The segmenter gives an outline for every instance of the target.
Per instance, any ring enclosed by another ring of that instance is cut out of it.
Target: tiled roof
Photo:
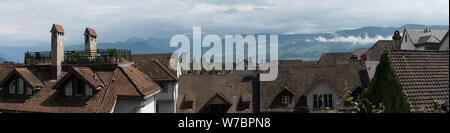
[[[134,67],[130,66],[122,66],[120,67],[126,75],[135,86],[135,87],[143,96],[147,96],[153,93],[157,92],[161,90],[160,86],[158,85],[154,82],[145,74]]]
[[[60,33],[64,33],[64,30],[62,25],[57,24],[53,24],[53,26],[51,30],[51,31],[55,31]]]
[[[355,57],[358,57],[351,52],[333,52],[331,53],[324,53],[320,59],[318,63],[319,64],[326,65],[347,64],[351,64],[358,63],[360,62],[356,59],[352,59],[353,55]]]
[[[140,80],[141,76],[137,76],[137,78],[128,78],[131,77],[135,77],[135,75],[141,75],[142,73],[135,69],[132,71],[124,71],[116,67],[113,69],[97,70],[95,66],[91,66],[91,70],[84,67],[78,67],[74,69],[69,69],[69,72],[62,78],[57,81],[47,80],[42,81],[43,87],[30,96],[14,96],[8,95],[4,88],[0,88],[0,110],[7,111],[30,112],[66,113],[109,113],[113,110],[115,101],[119,98],[122,97],[138,99],[144,99],[150,95],[143,95],[141,91],[143,91],[136,86],[149,90],[157,90],[161,88],[157,87],[144,85],[148,85],[142,81],[133,81],[136,80]],[[60,88],[56,88],[55,84],[60,82],[68,77],[70,73],[79,73],[88,77],[92,77],[91,74],[95,74],[98,75],[99,80],[94,82],[100,82],[104,84],[104,88],[95,91],[93,96],[87,99],[74,99],[66,97],[64,95]],[[41,79],[50,79],[45,77]]]
[[[14,64],[0,64],[0,81],[1,81],[12,71],[13,71],[16,65]]]
[[[97,35],[94,29],[92,28],[87,27],[85,33],[87,33],[92,36],[97,37]]]
[[[5,73],[4,72],[5,76],[4,75],[1,81],[0,79],[0,86],[6,86],[5,83],[5,82],[9,81],[10,78],[16,76],[20,77],[20,78],[24,79],[25,82],[32,86],[33,89],[37,89],[39,87],[43,87],[43,84],[38,78],[30,69],[25,67],[20,67],[22,68],[11,68],[11,70],[3,70],[8,72],[10,73]]]
[[[75,72],[91,85],[91,86],[95,88],[102,87],[103,85],[99,78],[97,78],[98,75],[93,72],[90,67],[75,67],[71,68],[75,71],[72,72]]]
[[[364,60],[369,61],[379,61],[381,56],[381,55],[386,48],[392,49],[394,42],[393,40],[379,40],[368,50],[363,55],[367,58]]]
[[[136,68],[140,70],[149,76],[152,80],[156,81],[167,80],[177,80],[178,77],[175,75],[177,74],[176,70],[171,69],[170,65],[170,61],[171,53],[154,53],[150,54],[137,54],[131,55],[131,60],[135,62]]]
[[[368,48],[359,48],[355,50],[354,50],[352,54],[356,56],[357,56],[358,59],[361,59],[361,55],[362,55],[368,51],[370,49]]]
[[[296,65],[298,66],[290,65],[286,65],[280,62],[278,69],[278,76],[276,80],[272,81],[264,81],[260,82],[260,106],[261,112],[272,111],[279,111],[281,112],[292,111],[296,108],[302,106],[301,97],[307,93],[307,91],[312,89],[317,84],[321,82],[327,82],[337,90],[338,90],[341,95],[347,94],[352,87],[363,87],[364,85],[365,77],[360,73],[366,70],[363,64],[353,64],[331,65],[311,64],[307,63]],[[281,104],[274,103],[276,97],[287,88],[288,88],[294,92],[292,99],[292,103],[288,106],[281,106]]]
[[[423,41],[423,40],[427,40],[432,39],[429,41],[439,43],[444,37],[448,31],[448,29],[432,29],[414,28],[405,28],[405,31],[403,32],[407,32],[409,36],[409,38],[408,39],[412,41],[413,44],[420,44],[425,42],[427,41]],[[428,39],[423,38],[423,37],[427,37],[425,36],[429,36]],[[428,31],[424,32],[426,31],[424,30],[430,30]],[[422,38],[422,42],[421,40],[421,37]]]
[[[43,87],[43,84],[38,77],[34,74],[33,73],[30,69],[26,68],[15,68],[15,71],[19,73],[27,83],[29,83],[33,88],[38,87]]]
[[[177,113],[195,113],[200,111],[210,100],[219,96],[228,103],[231,103],[231,108],[227,111],[230,113],[248,113],[253,112],[253,107],[254,101],[251,100],[253,96],[254,83],[253,79],[255,75],[197,75],[193,76],[181,76],[179,79],[179,98],[177,102]],[[246,102],[250,102],[250,109],[239,110],[239,103],[243,100]],[[183,101],[193,101],[193,109],[185,109],[181,108]]]
[[[438,39],[434,36],[429,35],[427,36],[423,36],[419,38],[418,44],[433,43],[439,43],[442,41]]]
[[[413,112],[432,112],[435,103],[444,101],[448,103],[449,97],[449,51],[418,51],[396,50],[391,50],[389,56],[391,65],[393,65],[394,69],[398,76],[401,86],[404,91],[411,106],[410,111]]]

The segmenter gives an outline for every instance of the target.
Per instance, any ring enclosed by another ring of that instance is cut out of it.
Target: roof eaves
[[[178,77],[174,74],[165,66],[158,60],[152,60],[155,62],[164,70],[175,80],[178,80]]]

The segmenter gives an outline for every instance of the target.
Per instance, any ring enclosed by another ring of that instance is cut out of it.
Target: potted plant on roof
[[[116,49],[112,48],[108,48],[107,50],[108,56],[108,64],[116,64],[118,55],[117,56],[117,52]]]
[[[70,64],[75,64],[78,60],[78,56],[77,55],[78,53],[74,50],[72,51],[71,51],[70,55],[68,57],[67,61],[65,61],[65,63]]]

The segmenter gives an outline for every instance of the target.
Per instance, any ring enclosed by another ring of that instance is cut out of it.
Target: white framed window
[[[26,94],[27,95],[32,95],[32,90],[31,86],[26,83],[22,78],[16,78],[10,82],[9,85],[9,94],[13,94],[22,95]]]
[[[65,95],[68,96],[72,96],[72,85],[73,85],[72,81],[69,81],[65,86]]]
[[[72,78],[72,80],[71,80],[66,83],[64,89],[65,87],[64,95],[67,96],[71,96],[87,98],[87,96],[91,96],[95,93],[94,89],[89,86],[86,82],[81,79],[77,78]]]
[[[9,93],[11,94],[15,94],[16,90],[16,80],[14,80],[10,82],[9,87]]]
[[[28,95],[32,95],[32,91],[31,86],[27,85],[26,86],[26,94]]]
[[[18,78],[17,81],[17,89],[16,87],[17,91],[17,94],[24,94],[24,83],[22,79],[20,78]]]
[[[313,95],[313,108],[318,109],[326,108],[333,109],[333,98],[332,94],[317,94]]]
[[[281,104],[290,104],[291,102],[291,96],[282,96],[281,102],[283,103]]]
[[[73,90],[73,95],[76,96],[84,96],[85,94],[85,84],[82,80],[75,78],[73,81],[73,86],[72,84]]]

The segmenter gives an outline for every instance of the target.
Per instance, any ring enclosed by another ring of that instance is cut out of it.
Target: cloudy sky
[[[65,31],[65,44],[78,44],[83,43],[83,32],[86,26],[95,28],[101,42],[111,42],[124,40],[134,37],[146,38],[153,37],[170,37],[176,34],[183,34],[191,32],[193,26],[201,26],[204,32],[220,34],[233,33],[264,33],[285,34],[333,32],[337,30],[357,28],[368,26],[398,27],[404,24],[449,25],[449,0],[307,0],[199,0],[130,0],[126,1],[120,0],[75,0],[71,1],[49,0],[0,0],[0,46],[21,46],[34,45],[50,42],[49,32],[52,23],[63,24]]]

